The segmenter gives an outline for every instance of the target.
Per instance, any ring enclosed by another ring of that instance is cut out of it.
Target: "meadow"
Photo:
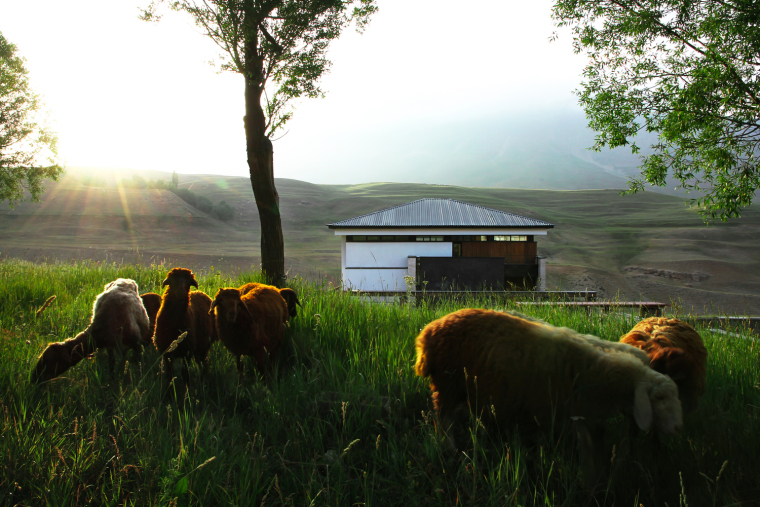
[[[423,198],[451,198],[556,224],[547,235],[537,238],[539,255],[547,256],[547,283],[549,288],[597,290],[600,299],[619,297],[631,300],[680,301],[683,307],[696,312],[760,315],[760,265],[757,254],[760,243],[760,208],[749,207],[738,221],[703,223],[696,208],[685,206],[685,198],[648,192],[623,197],[615,189],[571,191],[463,187],[404,183],[377,183],[354,185],[318,185],[290,179],[277,179],[285,244],[286,269],[293,276],[340,278],[340,239],[326,224]],[[223,200],[235,209],[234,219],[225,222],[192,206],[168,190],[119,188],[114,185],[87,186],[81,172],[72,169],[58,182],[47,182],[41,203],[22,202],[14,208],[0,207],[0,258],[20,258],[26,260],[113,260],[149,264],[152,259],[209,270],[211,266],[242,271],[259,264],[260,221],[248,178],[213,175],[179,175],[179,188],[197,193],[217,203]],[[103,170],[96,174],[118,177],[116,172]],[[155,173],[145,178],[168,177],[168,173]]]
[[[290,279],[303,304],[287,332],[287,351],[277,363],[279,379],[269,388],[251,372],[239,379],[233,358],[219,342],[212,347],[207,375],[192,364],[190,386],[167,393],[161,358],[155,350],[146,350],[141,364],[129,364],[115,375],[107,371],[105,357],[95,356],[43,386],[30,386],[29,373],[46,343],[74,336],[88,324],[93,300],[106,283],[120,276],[136,279],[142,292],[157,291],[170,266],[84,262],[39,264],[6,259],[0,267],[0,505],[44,506],[95,505],[289,505],[380,506],[407,505],[596,505],[643,506],[759,505],[760,492],[760,349],[752,337],[699,329],[708,350],[707,391],[697,412],[687,417],[681,435],[662,438],[659,448],[648,434],[631,435],[628,421],[621,416],[609,420],[604,437],[605,467],[602,481],[594,495],[583,487],[577,449],[571,439],[527,441],[513,430],[484,430],[473,418],[470,450],[455,456],[438,437],[426,380],[414,376],[414,337],[427,322],[463,307],[514,308],[514,301],[491,301],[474,297],[435,303],[371,304],[337,290],[325,280]],[[634,324],[630,315],[596,314],[540,306],[530,313],[553,324],[615,341]],[[231,275],[210,269],[196,273],[201,290],[213,296],[218,288],[261,280],[258,271]],[[37,311],[52,294],[55,302],[37,316]]]

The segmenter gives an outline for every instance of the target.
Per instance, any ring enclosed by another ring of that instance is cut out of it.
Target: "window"
[[[494,236],[494,241],[502,241],[523,242],[528,241],[528,237],[526,236],[520,236],[512,235],[514,236],[496,235],[498,236]]]
[[[351,237],[351,240],[357,242],[362,242],[366,241],[366,236],[359,236],[355,235]]]
[[[369,242],[375,242],[380,241],[380,236],[367,236],[366,239]]]
[[[443,242],[444,240],[444,236],[416,236],[416,241],[419,242]]]

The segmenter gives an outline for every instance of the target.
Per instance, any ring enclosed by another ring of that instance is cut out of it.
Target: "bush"
[[[223,200],[213,208],[213,213],[215,217],[221,220],[226,221],[232,220],[234,216],[234,208],[229,205],[226,201]]]
[[[197,207],[197,195],[193,192],[187,189],[183,188],[179,188],[171,190],[178,196],[192,206]]]
[[[197,196],[196,208],[206,213],[211,213],[214,208],[213,204],[211,200],[203,196]]]

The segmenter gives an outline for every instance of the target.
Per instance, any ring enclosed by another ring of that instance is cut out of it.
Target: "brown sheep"
[[[153,336],[155,329],[155,324],[158,311],[161,305],[161,296],[152,292],[141,294],[140,296],[149,318],[150,326],[150,337]]]
[[[42,353],[32,373],[32,383],[49,380],[58,376],[100,348],[106,349],[108,353],[110,370],[114,372],[116,364],[115,352],[122,356],[125,348],[133,349],[138,360],[143,346],[150,343],[149,317],[138,296],[138,286],[134,280],[120,278],[104,286],[103,292],[97,296],[93,305],[93,311],[90,325],[75,337],[61,342],[49,344]]]
[[[192,358],[206,369],[209,349],[216,339],[216,333],[213,316],[209,314],[212,298],[200,291],[190,291],[191,287],[199,287],[190,269],[173,268],[168,274],[162,285],[167,287],[161,298],[161,305],[157,314],[153,341],[159,353],[164,354],[174,341],[178,339],[183,332],[187,332],[185,337],[174,350],[166,354],[168,364],[167,373],[171,378],[173,374],[172,363],[173,359],[178,358],[184,359],[183,377],[187,384],[188,379],[187,360]]]
[[[243,365],[242,356],[246,355],[255,357],[258,372],[269,382],[272,367],[278,350],[284,338],[285,326],[288,320],[288,309],[287,304],[276,287],[260,284],[246,284],[238,289],[234,288],[219,289],[212,303],[210,311],[215,317],[217,335],[224,345],[237,359],[238,372],[242,374]]]
[[[434,403],[444,429],[448,430],[457,418],[457,414],[468,408],[488,421],[495,418],[503,428],[517,423],[521,429],[554,428],[560,429],[572,419],[583,419],[595,424],[618,411],[632,414],[639,428],[646,431],[654,425],[666,434],[676,434],[682,427],[682,414],[676,386],[671,379],[645,366],[638,356],[593,344],[599,339],[512,314],[476,309],[465,309],[450,314],[427,325],[416,338],[416,372],[419,376],[430,377]]]
[[[276,288],[287,304],[289,317],[293,318],[297,316],[297,306],[301,306],[300,302],[295,291],[289,288],[278,288],[255,282],[251,282],[245,284],[239,288],[242,296],[256,287],[263,286]]]
[[[677,385],[684,412],[689,413],[695,411],[705,390],[706,382],[706,374],[707,352],[700,336],[690,325],[680,320],[660,317],[651,317],[641,321],[634,326],[629,333],[620,338],[620,342],[632,345],[646,352],[651,360],[650,367],[656,371],[672,378]]]

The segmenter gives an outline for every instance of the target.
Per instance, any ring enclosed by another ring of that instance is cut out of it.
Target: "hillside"
[[[704,225],[696,210],[685,207],[683,198],[648,192],[632,196],[621,196],[617,190],[559,191],[461,187],[400,183],[378,183],[358,185],[317,185],[294,180],[278,179],[286,247],[286,267],[292,275],[339,278],[339,240],[324,224],[424,197],[454,198],[555,223],[548,236],[539,239],[539,253],[547,256],[548,286],[565,289],[596,288],[604,298],[619,294],[625,299],[680,300],[685,310],[760,314],[760,265],[756,255],[760,242],[760,211],[750,208],[739,221]],[[186,265],[196,270],[237,270],[259,265],[259,220],[248,179],[205,175],[180,175],[180,185],[217,203],[223,199],[236,209],[234,219],[226,223],[196,209],[166,190],[118,188],[107,182],[104,187],[84,187],[82,172],[70,171],[57,183],[49,183],[40,203],[19,203],[14,209],[0,208],[0,257],[15,257],[33,260],[108,259],[142,263],[161,262]],[[162,177],[158,172],[145,178]]]

